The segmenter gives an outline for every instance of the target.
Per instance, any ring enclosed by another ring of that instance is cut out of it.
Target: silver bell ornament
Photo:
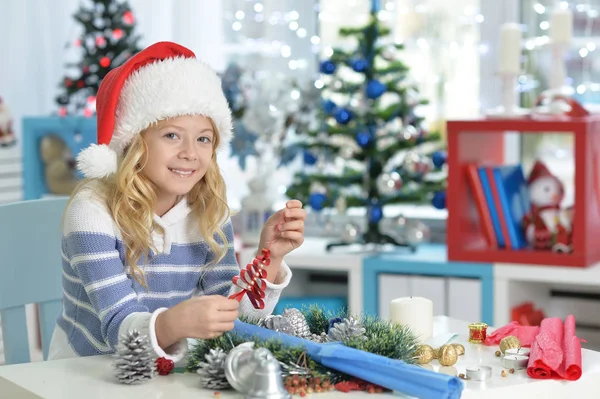
[[[289,399],[292,397],[285,388],[280,365],[278,361],[267,348],[262,348],[254,349],[251,345],[243,344],[236,347],[229,352],[225,362],[225,373],[228,381],[234,389],[244,395],[244,399]]]
[[[390,172],[388,173],[384,173],[379,176],[376,182],[378,192],[382,195],[387,196],[395,195],[402,186],[402,179],[399,173],[395,172]]]
[[[344,243],[348,244],[352,244],[358,242],[361,233],[359,227],[354,223],[347,223],[344,227],[342,232],[342,236],[341,238]]]

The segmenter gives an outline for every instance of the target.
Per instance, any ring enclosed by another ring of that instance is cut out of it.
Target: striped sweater
[[[147,290],[134,281],[125,266],[124,245],[119,231],[107,208],[105,200],[90,187],[76,194],[65,211],[63,231],[62,252],[63,311],[59,316],[51,344],[49,358],[53,359],[76,356],[83,356],[112,353],[121,335],[134,328],[149,335],[157,356],[164,356],[177,361],[182,359],[187,349],[187,342],[183,340],[169,348],[160,348],[155,335],[154,323],[159,313],[195,295],[228,295],[236,290],[230,279],[240,272],[233,247],[233,231],[230,219],[221,225],[229,244],[226,256],[217,264],[205,266],[212,258],[213,254],[199,233],[186,200],[182,200],[162,217],[154,216],[155,222],[163,228],[165,234],[155,231],[151,233],[156,252],[151,254],[146,264],[140,264],[146,278]],[[283,263],[275,284],[267,282],[264,310],[255,310],[245,297],[240,304],[240,314],[255,317],[264,317],[272,312],[282,290],[289,282],[291,275],[289,268]]]

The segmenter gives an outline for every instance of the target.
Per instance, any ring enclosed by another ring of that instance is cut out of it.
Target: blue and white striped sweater
[[[219,263],[206,266],[213,254],[205,241],[201,237],[185,200],[179,203],[161,218],[155,215],[155,221],[164,229],[165,234],[153,233],[152,237],[158,253],[151,254],[147,263],[141,266],[145,276],[148,290],[134,281],[125,268],[125,249],[118,230],[107,208],[92,190],[84,190],[75,197],[65,212],[62,247],[63,255],[62,270],[63,280],[63,311],[56,322],[66,335],[72,351],[79,356],[112,353],[120,335],[126,332],[121,329],[122,322],[129,316],[136,317],[140,314],[149,314],[161,308],[169,308],[194,295],[228,295],[232,289],[231,278],[240,272],[233,246],[233,231],[230,219],[224,222],[222,228],[229,244],[227,254]],[[286,286],[291,275],[287,266],[283,266],[278,280],[285,280],[280,285],[268,284],[267,305],[262,311],[256,311],[245,299],[241,304],[240,313],[260,317],[271,313],[277,301],[282,288]],[[147,324],[147,316],[142,322]]]

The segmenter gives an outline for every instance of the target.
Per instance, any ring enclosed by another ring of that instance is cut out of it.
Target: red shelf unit
[[[448,259],[452,261],[461,261],[530,264],[557,266],[585,267],[600,261],[600,114],[577,118],[553,117],[542,119],[490,119],[456,120],[447,122],[448,142],[448,193],[447,206],[448,210],[447,233]],[[504,132],[515,132],[523,134],[566,133],[574,136],[575,175],[575,204],[573,235],[573,252],[569,254],[554,253],[549,251],[493,249],[488,246],[475,204],[472,198],[466,172],[466,164],[477,163],[481,165],[500,165],[504,163]]]

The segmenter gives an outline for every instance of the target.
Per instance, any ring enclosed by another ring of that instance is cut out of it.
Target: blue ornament
[[[446,208],[446,192],[444,191],[439,191],[434,194],[432,201],[432,205],[437,209],[441,210]]]
[[[373,138],[372,134],[368,131],[360,131],[356,136],[356,141],[358,145],[362,148],[367,148],[372,143],[373,139]]]
[[[382,207],[378,204],[376,203],[371,205],[368,209],[368,218],[369,222],[376,223],[378,223],[383,217],[383,212]]]
[[[344,320],[340,317],[336,317],[331,319],[328,321],[328,330],[334,327],[334,325],[343,321]]]
[[[363,59],[355,59],[351,61],[351,66],[354,71],[360,73],[366,71],[369,66],[369,64],[367,60]]]
[[[306,150],[305,150],[303,155],[304,163],[308,165],[313,165],[316,163],[317,159],[310,151]]]
[[[235,134],[230,143],[231,153],[231,157],[237,157],[239,166],[242,170],[246,170],[246,157],[259,156],[255,145],[258,138],[258,135],[254,132],[248,129],[240,120],[234,122]]]
[[[313,193],[309,195],[308,201],[311,208],[317,211],[319,211],[323,209],[327,198],[324,193],[320,193],[316,192],[318,193]]]
[[[352,118],[352,112],[349,110],[345,108],[338,108],[335,113],[334,116],[336,120],[339,124],[345,124],[349,123]]]
[[[435,167],[437,168],[441,168],[445,163],[447,158],[447,154],[444,152],[440,151],[436,151],[436,152],[432,154],[432,161]]]
[[[381,95],[385,93],[387,89],[386,85],[378,80],[372,80],[367,83],[366,92],[368,98],[373,99],[379,98]]]
[[[326,113],[331,114],[334,112],[337,107],[337,105],[331,100],[327,100],[323,102],[323,108]]]
[[[336,65],[333,61],[329,60],[325,60],[320,63],[320,72],[324,74],[330,75],[334,73],[336,69]]]

